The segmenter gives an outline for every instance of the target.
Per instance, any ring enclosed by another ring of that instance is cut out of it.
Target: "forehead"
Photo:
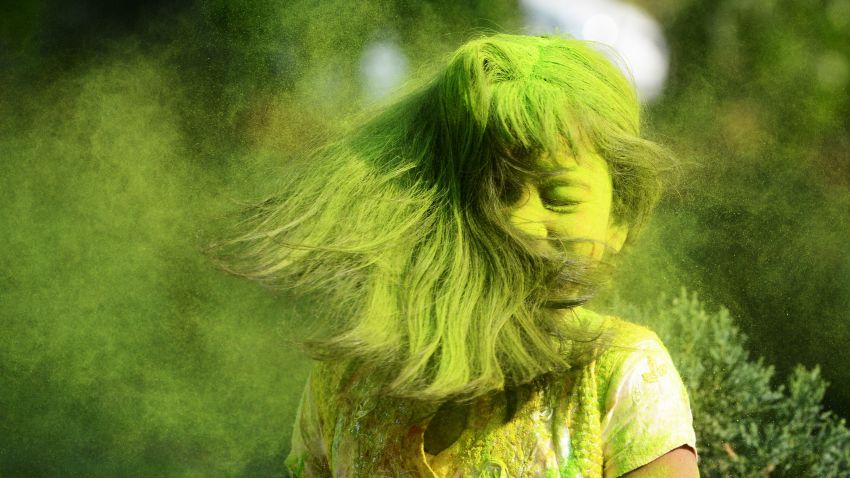
[[[588,167],[597,169],[601,166],[607,166],[606,162],[599,154],[592,135],[588,129],[578,126],[574,126],[564,130],[551,141],[542,143],[543,151],[534,159],[533,164],[540,172],[556,172],[561,169],[572,169]]]
[[[564,148],[555,153],[545,153],[536,159],[534,164],[543,177],[551,176],[561,176],[566,175],[595,177],[609,177],[609,171],[607,161],[592,149],[576,148]]]

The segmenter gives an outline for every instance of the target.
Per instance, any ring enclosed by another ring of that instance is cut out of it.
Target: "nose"
[[[543,205],[539,192],[535,186],[526,184],[524,188],[521,198],[518,200],[511,213],[511,221],[514,226],[526,233],[536,238],[545,239],[550,235],[547,223],[549,212]]]

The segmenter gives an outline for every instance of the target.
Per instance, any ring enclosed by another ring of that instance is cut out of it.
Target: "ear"
[[[623,246],[628,236],[629,226],[624,222],[620,222],[612,217],[609,222],[607,236],[607,246],[619,252]]]

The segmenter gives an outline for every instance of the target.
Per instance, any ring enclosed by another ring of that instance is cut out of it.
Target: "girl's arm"
[[[692,450],[686,446],[682,446],[669,452],[647,464],[624,475],[623,478],[699,478],[699,473],[697,466],[696,456]]]

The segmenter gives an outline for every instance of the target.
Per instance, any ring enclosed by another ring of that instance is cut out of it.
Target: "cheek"
[[[601,259],[605,251],[605,243],[607,239],[608,213],[607,208],[589,205],[570,215],[561,217],[557,222],[557,236],[578,240],[569,249],[578,254],[596,259]]]
[[[576,211],[572,214],[561,217],[558,221],[559,235],[567,237],[579,238],[593,240],[600,240],[604,239],[607,230],[608,218],[607,210],[589,204]]]
[[[541,238],[545,238],[549,236],[545,222],[537,218],[535,218],[533,214],[525,214],[522,211],[518,212],[514,212],[510,214],[510,223],[519,230],[533,237]]]

